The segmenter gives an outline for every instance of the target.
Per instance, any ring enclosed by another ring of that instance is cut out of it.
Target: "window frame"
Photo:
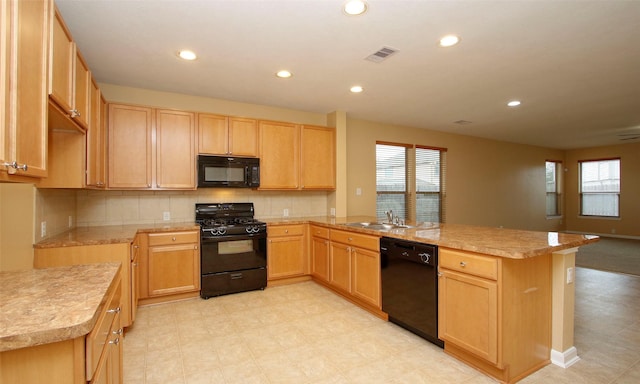
[[[555,191],[549,191],[548,188],[545,188],[546,193],[546,207],[545,212],[547,218],[561,218],[563,215],[563,204],[562,200],[563,196],[562,191],[563,179],[562,174],[563,166],[563,162],[560,160],[545,160],[545,187],[547,186],[548,182],[546,178],[547,172],[546,174],[547,164],[549,163],[553,163],[555,169],[554,173],[555,177],[554,179],[555,187]],[[549,201],[550,195],[555,195],[555,213],[550,213],[548,209],[549,207]]]
[[[446,218],[446,196],[445,183],[446,155],[447,149],[439,147],[381,141],[376,141],[376,216],[378,220],[386,221],[386,217],[382,211],[379,212],[379,201],[380,195],[393,195],[404,194],[404,200],[405,220],[415,222],[417,216],[417,200],[419,195],[438,195],[438,222],[445,222]],[[405,149],[404,171],[405,177],[405,191],[382,191],[378,190],[378,145],[402,147]],[[427,191],[417,192],[416,183],[416,149],[436,150],[440,152],[439,163],[439,192]]]
[[[617,219],[621,218],[620,207],[621,200],[622,178],[621,174],[622,166],[622,162],[620,157],[615,157],[611,158],[589,159],[578,161],[578,181],[579,203],[579,216],[587,218]],[[583,163],[589,163],[607,162],[611,161],[618,161],[618,191],[601,191],[585,192],[583,189]],[[584,197],[587,196],[603,195],[605,194],[614,194],[617,196],[616,200],[617,208],[616,206],[617,215],[585,214],[585,206]]]

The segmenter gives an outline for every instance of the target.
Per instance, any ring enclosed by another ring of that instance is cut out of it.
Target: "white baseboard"
[[[579,356],[577,354],[577,349],[574,347],[572,347],[563,352],[561,352],[551,349],[551,363],[555,365],[559,366],[563,368],[567,368],[574,364],[580,360]]]

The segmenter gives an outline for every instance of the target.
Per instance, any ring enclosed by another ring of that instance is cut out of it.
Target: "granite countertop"
[[[150,233],[175,231],[200,230],[200,226],[193,222],[169,222],[171,223],[103,226],[87,227],[78,227],[57,235],[42,240],[34,245],[34,248],[51,248],[77,246],[128,243],[133,242],[134,238],[137,233]]]
[[[0,272],[0,352],[44,344],[77,338],[88,334],[93,328],[108,298],[106,294],[119,273],[120,263],[102,263],[55,268]]]
[[[437,245],[443,247],[509,258],[528,258],[585,245],[599,240],[598,236],[510,229],[467,225],[436,223],[418,223],[406,222],[414,228],[397,228],[389,230],[375,230],[345,225],[348,223],[375,222],[375,217],[362,216],[340,217],[298,217],[276,218],[259,218],[269,226],[313,223],[339,229],[379,236],[385,236]],[[199,225],[193,222],[148,224],[113,226],[86,227],[76,228],[59,235],[43,240],[34,245],[35,248],[44,248],[121,243],[131,243],[137,233],[148,233],[172,231],[199,230]]]
[[[348,223],[369,222],[376,222],[376,217],[356,216],[343,218],[321,217],[289,218],[269,219],[265,220],[268,225],[277,225],[311,223],[330,226],[335,229],[340,229],[380,236],[385,236],[437,245],[443,247],[486,254],[494,256],[519,259],[538,256],[554,252],[577,247],[600,240],[599,236],[522,230],[466,225],[438,223],[406,223],[415,227],[411,228],[398,228],[387,230],[375,230],[344,225]]]

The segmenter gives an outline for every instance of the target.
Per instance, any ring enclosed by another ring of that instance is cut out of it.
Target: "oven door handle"
[[[243,278],[243,274],[241,273],[234,273],[230,274],[231,281],[232,280],[242,279]]]

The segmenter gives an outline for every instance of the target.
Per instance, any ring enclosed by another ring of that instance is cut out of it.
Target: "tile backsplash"
[[[242,189],[201,189],[194,191],[119,191],[79,190],[58,190],[40,189],[37,194],[36,221],[36,241],[40,240],[40,222],[47,221],[47,237],[63,232],[69,228],[69,216],[72,216],[72,227],[133,224],[154,224],[166,221],[164,212],[168,212],[170,222],[194,221],[196,203],[237,202],[254,202],[256,218],[262,219],[283,217],[284,209],[288,210],[289,216],[326,216],[330,210],[328,206],[329,196],[332,192],[320,191],[257,191]]]

